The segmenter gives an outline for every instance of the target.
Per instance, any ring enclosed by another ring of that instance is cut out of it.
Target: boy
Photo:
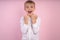
[[[39,33],[39,29],[41,21],[39,17],[40,16],[38,16],[33,13],[35,9],[35,2],[31,1],[26,1],[24,5],[24,10],[28,13],[26,15],[21,17],[20,22],[21,29],[22,35],[22,40],[39,40],[39,35],[38,37]]]

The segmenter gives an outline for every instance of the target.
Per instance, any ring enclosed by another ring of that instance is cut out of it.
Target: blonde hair
[[[35,2],[31,0],[27,0],[24,4],[24,5],[28,3],[33,3],[35,6]]]

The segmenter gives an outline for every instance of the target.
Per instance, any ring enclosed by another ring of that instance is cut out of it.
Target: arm
[[[37,22],[33,24],[33,33],[36,34],[39,32],[39,28],[41,24],[41,20],[39,16],[36,21]]]
[[[21,31],[24,35],[25,34],[28,32],[28,26],[30,25],[24,24],[24,17],[21,17],[20,21]]]

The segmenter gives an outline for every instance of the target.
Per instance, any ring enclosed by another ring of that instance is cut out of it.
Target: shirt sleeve
[[[35,24],[33,24],[33,31],[36,35],[39,31],[39,28],[41,24],[41,20],[39,16],[38,17]]]
[[[20,19],[20,25],[21,31],[24,35],[25,34],[28,32],[28,26],[30,25],[24,24],[24,19],[23,15]]]

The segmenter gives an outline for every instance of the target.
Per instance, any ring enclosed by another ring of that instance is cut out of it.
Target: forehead
[[[26,3],[25,6],[35,6],[35,4],[33,3]]]

